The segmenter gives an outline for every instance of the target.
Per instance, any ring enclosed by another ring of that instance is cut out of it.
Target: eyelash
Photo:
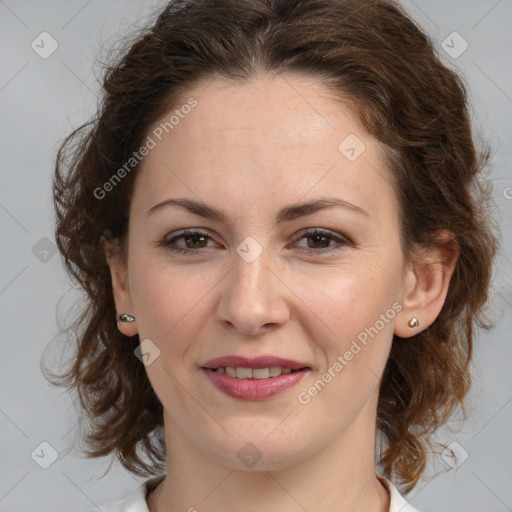
[[[346,239],[335,235],[331,232],[316,228],[303,233],[299,240],[321,235],[330,239],[338,242],[337,246],[320,249],[303,249],[301,251],[311,255],[314,254],[324,254],[343,249],[343,248],[351,243]],[[162,246],[171,251],[180,254],[190,254],[206,248],[196,249],[185,249],[171,246],[178,240],[186,237],[199,235],[211,240],[211,237],[207,234],[198,230],[184,230],[179,234],[169,239],[165,239],[158,243],[158,246]]]

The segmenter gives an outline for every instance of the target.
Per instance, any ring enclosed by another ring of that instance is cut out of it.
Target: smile
[[[266,379],[272,377],[277,377],[283,374],[290,374],[293,370],[290,368],[285,368],[278,366],[270,366],[272,367],[257,368],[255,369],[243,367],[220,367],[215,370],[218,373],[226,374],[231,377],[235,377],[239,379]]]
[[[298,383],[311,369],[307,364],[274,356],[262,356],[255,358],[251,358],[239,356],[224,356],[207,362],[202,367],[203,371],[214,386],[223,393],[233,398],[252,401],[268,399],[284,392]]]

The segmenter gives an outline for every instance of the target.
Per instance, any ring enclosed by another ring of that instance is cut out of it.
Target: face
[[[378,143],[360,127],[348,106],[331,97],[315,78],[291,77],[236,83],[216,79],[189,90],[181,105],[194,98],[193,108],[183,108],[167,133],[161,127],[174,112],[161,117],[147,134],[156,142],[143,161],[135,185],[130,212],[126,266],[109,261],[115,274],[114,289],[118,313],[128,312],[136,317],[135,324],[119,326],[126,333],[135,328],[150,354],[145,371],[164,408],[166,434],[185,440],[204,454],[232,467],[245,467],[239,450],[250,441],[262,455],[257,469],[278,469],[357,435],[374,430],[379,383],[388,356],[405,291],[404,262],[400,247],[398,205]],[[189,200],[188,206],[173,204],[170,200]]]

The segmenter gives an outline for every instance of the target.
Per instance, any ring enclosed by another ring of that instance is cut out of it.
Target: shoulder
[[[401,495],[399,491],[393,483],[389,480],[383,476],[377,475],[379,479],[385,486],[387,488],[390,495],[390,507],[389,512],[420,512],[416,508],[412,507],[405,498]]]
[[[102,512],[149,512],[146,499],[147,496],[152,489],[162,481],[165,475],[161,475],[146,480],[132,489],[125,498],[119,501],[113,502],[103,505],[99,509]],[[98,511],[98,507],[96,507],[83,512],[96,512]]]

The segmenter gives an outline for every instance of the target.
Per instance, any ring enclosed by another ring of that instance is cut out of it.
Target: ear
[[[449,244],[441,249],[430,248],[419,250],[414,263],[407,269],[402,294],[402,308],[395,324],[394,332],[398,337],[407,338],[413,336],[430,326],[436,319],[441,311],[445,301],[451,279],[460,250],[453,233],[443,229],[437,236]],[[408,323],[414,317],[418,319],[419,325],[411,328]]]
[[[110,269],[115,304],[116,308],[117,320],[121,314],[127,314],[134,315],[133,308],[129,286],[127,265],[122,245],[116,240],[110,240],[104,239],[103,246],[107,262]],[[120,332],[127,336],[132,336],[136,335],[138,331],[136,321],[132,322],[125,322],[118,320],[117,325]]]

